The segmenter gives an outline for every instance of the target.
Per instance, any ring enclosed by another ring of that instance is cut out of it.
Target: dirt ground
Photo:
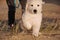
[[[9,32],[9,31],[2,31],[0,30],[0,40],[60,40],[60,0],[44,0],[46,3],[43,5],[43,11],[42,12],[43,12],[43,21],[42,21],[42,26],[43,28],[41,29],[41,32],[43,34],[39,35],[39,37],[36,38],[36,37],[33,36],[33,35],[30,34],[26,34],[22,32],[20,33],[20,32],[16,34],[12,34],[12,32]],[[8,8],[5,0],[0,0],[0,19],[2,21],[8,20]],[[16,9],[16,17],[15,18],[16,18],[16,20],[19,20],[21,18],[21,15],[22,13],[21,12],[22,11],[21,8],[18,8]],[[46,29],[44,29],[46,27]],[[1,29],[1,28],[0,29]],[[48,29],[48,30],[47,30]]]

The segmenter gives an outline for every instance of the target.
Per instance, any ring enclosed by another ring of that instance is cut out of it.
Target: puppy
[[[22,19],[24,27],[25,28],[28,30],[31,30],[32,28],[32,35],[36,36],[37,37],[38,37],[40,28],[41,27],[42,17],[42,12],[41,14],[42,10],[42,2],[43,4],[42,0],[27,0],[26,8],[25,11],[22,16]]]

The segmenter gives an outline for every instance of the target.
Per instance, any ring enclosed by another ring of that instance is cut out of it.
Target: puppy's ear
[[[27,11],[28,6],[28,2],[26,5],[25,11]]]
[[[44,4],[46,3],[42,0],[40,0],[40,3]]]
[[[45,2],[42,2],[42,4],[45,4]]]

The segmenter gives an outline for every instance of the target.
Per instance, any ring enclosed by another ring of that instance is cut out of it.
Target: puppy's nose
[[[37,10],[35,9],[32,11],[35,13],[37,13]]]

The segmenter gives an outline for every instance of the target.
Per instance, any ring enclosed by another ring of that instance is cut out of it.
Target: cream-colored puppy
[[[41,14],[42,10],[42,0],[27,0],[26,9],[24,13],[23,14],[22,19],[24,27],[28,30],[32,29],[33,34],[32,32],[32,34],[37,37],[38,37],[39,31],[41,26],[42,18],[42,12]]]

